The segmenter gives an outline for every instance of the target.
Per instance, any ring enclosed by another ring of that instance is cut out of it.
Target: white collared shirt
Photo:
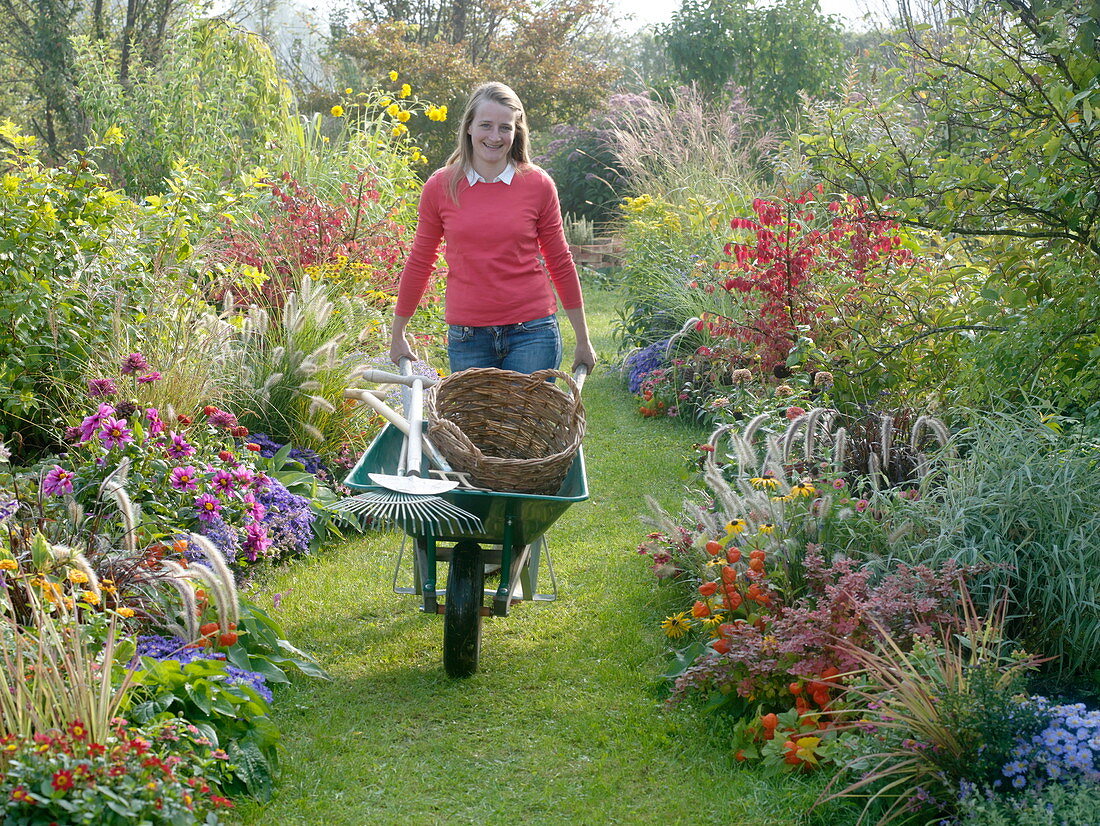
[[[478,183],[494,183],[499,182],[510,185],[513,179],[516,169],[513,163],[510,161],[498,177],[491,181],[488,181],[483,177],[472,167],[466,170],[466,177],[470,187]]]

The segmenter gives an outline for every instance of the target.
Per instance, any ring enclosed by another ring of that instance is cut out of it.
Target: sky
[[[631,30],[654,24],[668,22],[672,14],[680,6],[680,0],[615,0],[615,5],[621,13],[633,15],[633,20],[626,22],[623,27]],[[869,10],[881,9],[887,6],[888,0],[820,0],[822,11],[826,14],[838,15],[853,26]]]

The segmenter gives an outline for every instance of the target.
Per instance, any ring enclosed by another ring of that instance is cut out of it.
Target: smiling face
[[[488,180],[492,180],[504,170],[509,160],[516,130],[516,112],[508,106],[489,100],[480,103],[476,108],[472,122],[467,132],[471,139],[474,169]]]

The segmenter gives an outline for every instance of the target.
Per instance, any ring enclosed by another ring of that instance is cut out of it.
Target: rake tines
[[[483,533],[483,525],[480,518],[438,496],[428,496],[407,494],[386,490],[369,492],[340,500],[335,507],[360,515],[366,515],[385,524],[396,526],[410,533],[439,533],[442,526],[447,525],[453,533]]]

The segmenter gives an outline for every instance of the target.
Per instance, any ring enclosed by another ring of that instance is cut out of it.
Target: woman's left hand
[[[577,368],[582,364],[586,366],[588,373],[591,373],[595,366],[597,357],[594,349],[589,342],[576,344],[575,353],[572,368],[572,372],[576,372]]]

